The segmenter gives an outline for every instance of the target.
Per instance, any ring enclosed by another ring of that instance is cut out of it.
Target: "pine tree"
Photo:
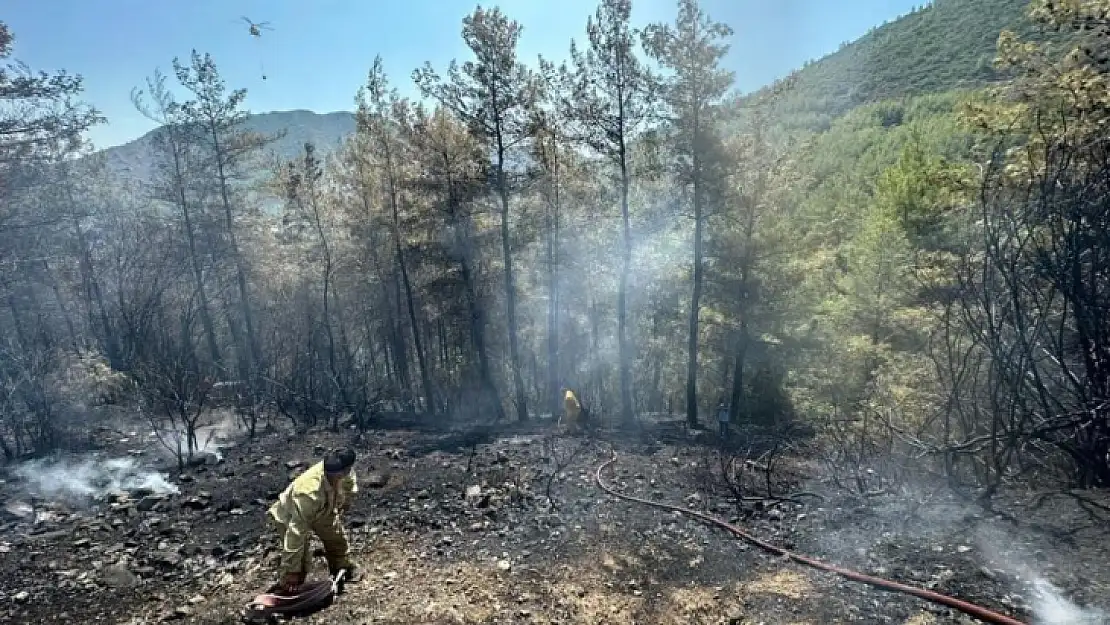
[[[519,23],[509,19],[497,8],[486,10],[479,5],[472,14],[463,20],[462,36],[476,59],[460,66],[452,61],[445,81],[428,65],[414,73],[414,78],[424,95],[432,97],[461,118],[494,155],[494,187],[500,200],[501,220],[500,228],[504,268],[509,350],[518,419],[523,422],[529,419],[519,351],[517,300],[510,226],[510,196],[514,186],[509,166],[510,153],[530,138],[530,113],[535,97],[535,82],[529,69],[517,60],[517,48],[522,29]]]
[[[569,115],[575,122],[575,137],[612,163],[619,171],[622,250],[617,309],[621,418],[626,423],[633,419],[630,367],[633,350],[628,338],[627,294],[633,247],[629,206],[629,195],[632,181],[630,160],[632,144],[652,115],[658,87],[655,79],[636,57],[635,48],[638,32],[630,27],[631,0],[603,0],[595,14],[587,23],[588,48],[582,53],[572,41],[571,50],[572,71],[565,76],[569,87],[564,102]]]
[[[663,95],[673,124],[674,172],[679,183],[691,191],[694,227],[693,256],[693,281],[688,326],[688,354],[686,387],[687,419],[690,426],[696,426],[698,417],[697,391],[699,318],[704,276],[704,230],[714,183],[714,154],[720,152],[716,124],[719,117],[718,105],[734,81],[734,73],[719,66],[730,46],[720,41],[732,35],[732,29],[724,24],[711,21],[695,0],[680,0],[678,16],[674,25],[653,24],[644,31],[643,38],[648,54],[671,73],[664,82]]]

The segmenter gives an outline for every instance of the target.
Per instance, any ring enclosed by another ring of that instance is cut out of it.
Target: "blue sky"
[[[351,109],[356,88],[363,83],[374,56],[380,53],[394,83],[407,95],[416,95],[409,75],[427,60],[440,70],[453,58],[468,59],[460,34],[462,18],[476,7],[475,0],[6,0],[1,19],[9,24],[16,38],[14,56],[37,70],[65,69],[85,76],[86,98],[107,116],[110,124],[96,128],[90,135],[97,148],[124,143],[150,130],[154,126],[134,111],[129,93],[158,67],[169,74],[174,56],[187,60],[192,49],[212,53],[228,85],[248,89],[247,107],[253,112],[300,109],[322,112]],[[735,32],[727,65],[737,73],[737,88],[751,91],[865,33],[870,27],[904,14],[925,0],[702,0],[702,6],[713,18],[731,25]],[[586,19],[596,7],[596,0],[502,0],[494,3],[523,25],[521,58],[564,58],[571,37],[582,41]],[[634,23],[674,20],[675,0],[633,0]],[[260,39],[251,38],[240,16],[271,23]]]

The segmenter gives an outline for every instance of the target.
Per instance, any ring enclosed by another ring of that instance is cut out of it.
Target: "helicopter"
[[[249,17],[242,16],[241,19],[247,23],[249,27],[249,34],[255,37],[261,37],[262,30],[272,31],[273,29],[269,26],[269,22],[253,22]]]
[[[241,19],[247,23],[249,28],[248,33],[257,40],[261,40],[261,35],[263,30],[270,31],[274,30],[269,26],[269,22],[255,22],[245,16],[241,16]],[[267,75],[260,59],[261,80],[267,80]]]

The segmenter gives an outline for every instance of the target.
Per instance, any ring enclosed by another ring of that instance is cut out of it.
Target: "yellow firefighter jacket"
[[[269,509],[269,515],[283,533],[281,564],[282,572],[305,572],[307,560],[310,533],[316,533],[322,541],[329,562],[346,560],[348,547],[345,533],[339,521],[339,512],[345,509],[354,494],[358,491],[355,473],[351,472],[334,489],[327,479],[323,462],[319,462],[306,470],[291,482]]]
[[[564,400],[565,412],[565,417],[569,426],[575,426],[579,423],[579,419],[581,412],[581,407],[579,402],[573,391],[568,389],[565,394]]]

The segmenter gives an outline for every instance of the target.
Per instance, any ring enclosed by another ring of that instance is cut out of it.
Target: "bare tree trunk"
[[[629,195],[630,179],[627,164],[627,156],[622,133],[620,148],[621,197],[622,237],[623,241],[622,260],[617,306],[619,366],[622,422],[627,424],[633,422],[634,416],[632,404],[631,381],[630,369],[632,356],[627,337],[627,294],[632,258],[632,246],[629,207]]]
[[[416,312],[413,291],[401,242],[398,200],[391,162],[389,166],[389,178],[393,236],[395,247],[395,252],[405,293],[405,300],[420,372],[425,399],[425,408],[428,413],[435,413],[434,394]]]
[[[218,345],[203,276],[197,251],[191,213],[188,206],[183,182],[178,181],[178,200],[184,222],[192,272],[200,303],[200,315],[209,353],[213,363],[218,367],[223,367],[222,356]],[[176,170],[180,170],[179,157],[175,150],[174,157]]]
[[[561,211],[560,176],[558,156],[558,145],[553,137],[552,146],[552,200],[549,205],[546,217],[546,259],[548,298],[547,323],[547,391],[553,416],[558,414],[562,404],[562,398],[560,392],[560,366],[558,308],[559,302],[558,266],[559,258],[559,219]]]
[[[603,395],[603,383],[601,367],[600,340],[600,313],[598,309],[597,299],[594,299],[591,303],[589,309],[589,314],[591,333],[590,380],[593,396],[600,399]]]
[[[95,304],[104,342],[105,354],[114,369],[122,368],[120,348],[118,340],[111,326],[99,283],[96,277],[93,263],[88,243],[78,218],[74,216],[72,221],[79,248],[79,263],[92,300],[92,304]],[[71,207],[74,203],[70,194]]]
[[[425,410],[434,413],[434,395],[425,351],[415,307],[415,300],[401,238],[398,189],[391,141],[383,136],[381,143],[385,158],[385,170],[388,187],[391,216],[391,234],[393,239],[396,262],[399,269],[401,283],[404,289],[408,319],[413,338],[425,401]]]
[[[248,375],[247,383],[250,405],[250,434],[253,439],[257,418],[255,407],[258,398],[257,391],[257,368],[261,360],[250,299],[245,264],[239,249],[235,229],[229,191],[229,182],[225,166],[225,155],[218,131],[210,121],[209,130],[212,137],[220,193],[228,239],[235,262],[237,283],[240,299],[240,309],[246,333],[245,340],[241,355],[247,359],[246,368]]]
[[[460,268],[467,295],[467,301],[470,323],[471,339],[475,347],[479,362],[479,375],[488,402],[492,403],[497,421],[503,421],[505,417],[500,397],[494,381],[488,355],[488,350],[485,339],[484,317],[478,302],[478,296],[469,259],[470,254],[467,250],[460,264]],[[464,241],[460,243],[468,247],[464,249],[469,250],[469,243]]]
[[[688,355],[686,389],[687,424],[691,427],[698,427],[698,401],[697,388],[700,302],[703,285],[703,227],[701,187],[695,172],[694,193],[694,220],[695,224],[694,241],[694,253],[693,284],[689,317]],[[694,167],[696,173],[698,166],[698,156],[694,155]]]
[[[75,325],[71,314],[62,295],[56,276],[53,273],[47,261],[43,259],[42,266],[55,298],[57,304],[62,314],[66,324],[72,348],[76,351],[79,346]]]
[[[349,398],[346,386],[340,378],[336,358],[336,347],[330,302],[331,298],[332,258],[331,251],[322,222],[322,219],[315,196],[310,199],[314,222],[321,244],[324,260],[322,306],[323,322],[328,343],[328,369],[331,377],[332,385],[339,393],[345,408],[349,407]],[[340,412],[336,410],[333,415],[332,428],[337,429]]]
[[[740,415],[748,416],[744,400],[745,395],[743,390],[747,350],[749,343],[749,334],[746,318],[741,318],[739,335],[733,364],[734,372],[730,397],[729,416],[730,421],[736,422]]]
[[[516,293],[511,244],[510,217],[510,206],[506,175],[504,170],[505,150],[501,131],[499,127],[496,134],[497,146],[497,173],[501,210],[501,221],[500,228],[505,274],[505,289],[510,360],[514,384],[515,399],[518,421],[524,422],[528,421],[528,412],[523,377],[520,365],[518,333],[518,322],[516,312]]]

